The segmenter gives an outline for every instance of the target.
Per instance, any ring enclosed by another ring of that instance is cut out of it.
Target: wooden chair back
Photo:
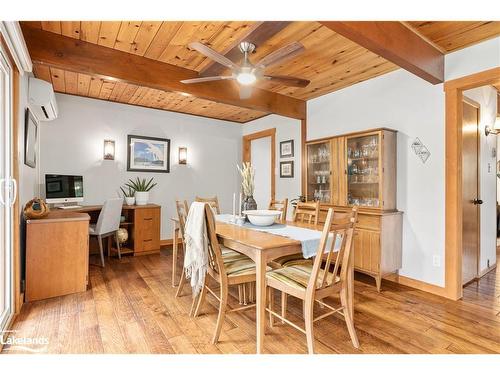
[[[185,227],[186,222],[189,210],[189,207],[187,202],[185,199],[184,201],[176,200],[176,209],[179,222],[179,226],[181,234],[182,239],[184,239]]]
[[[344,213],[335,213],[331,207],[328,211],[318,250],[315,257],[312,271],[308,286],[308,291],[323,289],[338,283],[345,283],[347,280],[348,267],[342,267],[342,264],[347,265],[351,256],[353,235],[357,219],[357,209],[355,206],[350,212]],[[330,272],[330,266],[334,263],[333,276]],[[341,242],[337,251],[334,251],[337,243]]]
[[[195,201],[198,202],[208,203],[215,211],[218,215],[219,214],[221,213],[217,196],[206,198],[196,196]]]
[[[294,211],[293,221],[296,222],[310,223],[318,225],[320,205],[318,200],[315,202],[298,202],[296,207]]]
[[[281,211],[281,215],[280,219],[284,221],[286,221],[287,212],[288,206],[288,197],[280,201],[276,200],[271,200],[269,206],[269,210],[277,210]]]
[[[227,283],[227,276],[225,268],[221,250],[218,240],[216,232],[216,224],[214,214],[212,209],[208,202],[205,205],[205,217],[207,234],[208,242],[208,271],[212,277],[219,281],[221,285]]]

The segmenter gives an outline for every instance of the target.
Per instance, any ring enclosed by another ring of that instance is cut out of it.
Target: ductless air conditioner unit
[[[29,79],[29,107],[39,121],[50,121],[56,119],[58,115],[58,109],[52,84],[42,80],[31,77]]]

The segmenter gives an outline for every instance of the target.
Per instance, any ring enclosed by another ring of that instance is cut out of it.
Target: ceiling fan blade
[[[213,76],[209,77],[202,77],[190,79],[182,80],[180,82],[185,84],[198,83],[213,81],[226,80],[234,79],[234,77],[232,76]]]
[[[237,64],[232,61],[209,47],[199,42],[193,42],[189,44],[190,48],[196,50],[211,59],[222,65],[235,70],[241,68]]]
[[[240,99],[246,99],[250,98],[253,90],[253,87],[251,86],[240,85],[239,90],[239,95]]]
[[[293,42],[273,52],[272,52],[263,58],[255,64],[256,67],[262,69],[279,62],[297,55],[305,50],[304,46],[298,42]]]
[[[305,87],[309,85],[310,81],[308,80],[295,77],[283,76],[274,76],[264,75],[263,78],[267,80],[268,80],[288,86],[297,87]]]

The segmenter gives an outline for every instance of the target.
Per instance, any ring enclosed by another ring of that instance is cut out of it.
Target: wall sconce
[[[114,160],[115,156],[115,141],[113,140],[104,140],[104,152],[103,159],[106,160]]]
[[[492,129],[490,126],[486,126],[485,129],[485,134],[487,137],[490,133],[491,134],[495,135],[500,134],[500,116],[497,116],[496,119]]]
[[[178,152],[178,160],[179,164],[187,164],[187,147],[179,147]]]

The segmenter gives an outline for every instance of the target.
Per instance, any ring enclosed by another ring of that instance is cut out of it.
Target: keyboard
[[[75,205],[69,205],[65,206],[60,206],[57,208],[62,209],[77,209],[82,207],[83,206]]]

